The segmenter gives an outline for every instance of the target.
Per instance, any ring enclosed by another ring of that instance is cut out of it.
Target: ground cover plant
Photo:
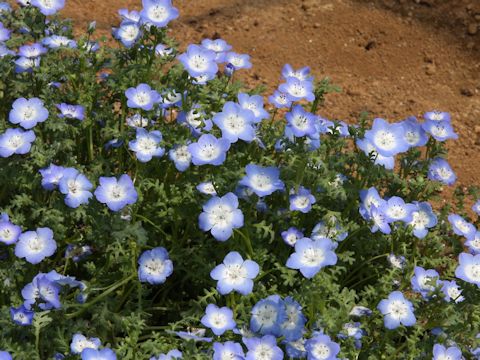
[[[94,22],[75,40],[70,23],[57,16],[64,4],[62,0],[33,0],[12,8],[8,3],[0,3],[0,167],[1,316],[0,359],[288,359],[447,359],[480,358],[480,233],[477,229],[480,206],[477,189],[458,188],[452,200],[436,208],[444,186],[455,186],[455,173],[446,158],[445,142],[457,138],[448,113],[428,110],[420,120],[412,116],[393,123],[365,114],[354,125],[321,117],[324,96],[338,89],[326,78],[316,80],[307,68],[283,67],[278,89],[264,99],[261,89],[246,89],[236,78],[251,67],[250,56],[237,53],[222,39],[209,39],[183,48],[168,36],[167,24],[180,16],[169,0],[144,0],[142,12],[119,10],[120,22],[113,30],[116,46],[96,39]],[[466,208],[465,200],[473,200],[473,209]]]

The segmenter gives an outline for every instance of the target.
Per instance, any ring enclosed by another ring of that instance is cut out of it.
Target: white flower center
[[[224,280],[230,284],[237,285],[238,285],[242,284],[247,277],[247,270],[241,265],[243,264],[228,264],[230,265],[225,265],[226,267],[224,275]]]
[[[401,219],[405,217],[407,213],[405,207],[399,204],[394,204],[396,205],[390,206],[387,210],[387,215],[393,219]]]
[[[418,229],[422,229],[425,228],[429,221],[429,217],[427,213],[423,211],[418,211],[413,213],[413,218],[412,223],[414,227]]]
[[[420,134],[418,132],[414,131],[407,131],[405,134],[405,138],[408,144],[413,145],[417,144],[420,138]]]
[[[220,313],[219,312],[214,314],[211,317],[211,323],[217,328],[224,328],[227,324],[228,320],[224,313]]]
[[[480,264],[470,264],[465,266],[465,272],[467,276],[471,279],[476,282],[480,282]]]
[[[306,130],[308,127],[308,119],[305,115],[301,114],[299,114],[295,116],[294,117],[292,121],[292,122],[295,127],[302,130]]]
[[[318,266],[324,261],[325,257],[324,251],[322,249],[310,247],[308,248],[303,250],[301,261],[303,265],[310,266]]]
[[[282,324],[282,328],[290,329],[294,329],[297,325],[298,320],[299,316],[299,313],[296,307],[292,305],[288,305],[287,304],[286,309],[287,320]]]
[[[187,146],[180,146],[174,150],[174,155],[177,160],[182,162],[186,162],[190,161],[191,157],[191,155],[189,151]]]
[[[387,130],[382,130],[380,131],[379,131],[375,134],[374,139],[375,145],[382,149],[389,150],[393,149],[396,145],[396,139],[395,135],[391,132]]]
[[[54,6],[54,1],[52,0],[40,0],[40,3],[44,6],[42,7],[49,8],[53,8]]]
[[[314,348],[312,350],[313,355],[318,359],[326,359],[330,357],[331,353],[330,347],[325,344],[321,343],[319,344],[315,344]]]
[[[125,192],[123,188],[121,186],[117,185],[113,185],[109,190],[109,194],[112,199],[115,200],[119,200],[124,197],[125,197]]]
[[[431,129],[431,131],[432,135],[440,137],[446,137],[448,134],[448,132],[446,128],[440,124],[435,124]]]
[[[196,54],[189,58],[189,65],[193,68],[198,71],[205,71],[208,65],[207,59],[199,54]]]
[[[76,195],[81,191],[81,187],[79,183],[74,179],[70,179],[69,181],[68,179],[67,186],[69,191],[72,195]]]
[[[233,216],[233,210],[231,207],[224,205],[218,205],[218,206],[214,208],[209,212],[208,216],[210,221],[217,226],[223,227],[227,227],[231,223]]]
[[[443,114],[440,112],[435,112],[431,115],[431,119],[437,121],[442,121],[443,119]]]
[[[407,316],[408,312],[408,309],[406,304],[402,301],[398,300],[394,300],[389,304],[388,309],[390,315],[394,318],[398,320],[400,320]]]
[[[168,16],[168,12],[166,8],[162,6],[157,5],[150,7],[148,10],[148,14],[149,18],[154,20],[157,21],[161,21],[165,20]]]
[[[144,263],[143,267],[146,273],[150,275],[160,275],[164,270],[164,262],[158,259],[150,259]]]
[[[272,179],[267,175],[263,173],[259,173],[252,176],[250,181],[253,188],[261,190],[268,190],[272,188]]]
[[[32,252],[36,253],[40,252],[44,249],[45,245],[44,241],[40,238],[37,236],[33,237],[35,238],[30,239],[28,243],[28,247]]]
[[[123,38],[128,41],[132,41],[137,38],[138,35],[140,30],[139,29],[137,26],[133,25],[126,25],[123,27]]]
[[[13,235],[13,234],[9,228],[4,228],[0,233],[0,239],[1,237],[4,241],[8,241],[12,239]]]
[[[135,100],[137,104],[142,106],[147,104],[149,103],[151,99],[150,94],[144,91],[137,91],[135,95]]]
[[[27,105],[23,110],[23,116],[24,120],[30,120],[35,117],[36,114],[36,110],[32,107]]]
[[[270,360],[272,359],[274,354],[273,349],[269,346],[265,344],[260,344],[255,348],[254,352],[254,356],[255,360]]]
[[[21,147],[24,143],[24,140],[22,136],[18,135],[14,135],[8,139],[8,143],[11,148],[13,149],[17,149]]]
[[[228,116],[225,120],[225,125],[229,131],[233,133],[238,134],[244,130],[245,126],[245,120],[241,117],[235,114],[233,114]]]
[[[291,233],[286,236],[286,240],[288,244],[293,245],[297,242],[298,238],[296,234],[292,233]]]
[[[462,220],[457,220],[456,222],[455,220],[455,225],[460,231],[464,233],[468,233],[470,231],[470,227],[467,225],[469,225],[466,221]]]
[[[220,149],[216,146],[212,144],[204,144],[200,150],[201,156],[206,159],[213,159],[217,157],[220,153]]]
[[[305,196],[297,195],[299,196],[295,196],[292,202],[297,208],[302,209],[306,208],[310,203],[310,201],[309,197]]]
[[[296,97],[302,97],[305,95],[306,91],[305,87],[299,82],[295,82],[297,83],[292,84],[289,89],[290,94],[291,94]]]
[[[275,324],[278,314],[276,307],[271,304],[265,303],[260,306],[253,315],[255,319],[260,325],[261,328],[269,328],[271,327]]]
[[[157,143],[150,137],[148,135],[147,137],[143,137],[139,138],[137,143],[140,150],[145,153],[151,153],[155,151],[157,147]]]

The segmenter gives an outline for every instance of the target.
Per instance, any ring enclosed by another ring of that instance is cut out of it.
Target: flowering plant
[[[117,45],[95,40],[95,23],[74,40],[70,23],[55,15],[64,5],[64,0],[21,0],[15,8],[0,2],[0,300],[0,359],[244,359],[248,360],[307,359],[443,359],[480,358],[480,272],[479,191],[458,187],[448,202],[440,203],[443,187],[455,184],[456,176],[446,157],[446,140],[457,138],[448,113],[433,111],[393,123],[362,114],[355,124],[328,120],[320,116],[326,94],[339,90],[326,78],[317,82],[307,67],[297,70],[286,64],[281,72],[284,80],[266,102],[258,89],[247,89],[235,78],[252,66],[250,56],[236,53],[223,39],[208,39],[180,50],[167,34],[166,25],[180,16],[170,0],[144,0],[142,12],[120,10],[121,23],[112,31]]]

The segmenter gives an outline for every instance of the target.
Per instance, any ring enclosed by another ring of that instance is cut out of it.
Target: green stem
[[[243,232],[237,229],[235,229],[235,232],[239,234],[243,239],[248,253],[249,258],[253,258],[254,251],[251,242],[250,237],[247,235],[243,234]],[[248,235],[248,232],[247,233]]]

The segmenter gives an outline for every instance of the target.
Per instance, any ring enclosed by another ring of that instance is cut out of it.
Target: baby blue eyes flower
[[[232,102],[226,102],[221,112],[214,114],[213,121],[222,131],[222,137],[228,140],[232,143],[236,142],[240,139],[250,143],[255,138],[255,131],[253,127],[254,119],[254,115],[252,111],[243,109],[241,106]]]
[[[404,138],[410,147],[420,147],[425,145],[428,141],[428,137],[426,133],[423,129],[421,125],[415,117],[410,117],[400,123],[404,129]]]
[[[190,165],[192,160],[192,156],[188,149],[188,145],[175,145],[169,152],[169,158],[173,161],[175,166],[177,170],[182,172],[187,170],[188,169]]]
[[[153,357],[149,359],[151,360],[167,360],[182,359],[183,357],[182,352],[176,349],[170,351],[166,354],[161,354],[157,357]]]
[[[316,201],[315,197],[311,194],[310,190],[300,186],[297,193],[290,195],[290,211],[299,211],[303,213],[307,213],[311,210],[312,206]]]
[[[339,242],[343,241],[348,236],[348,232],[343,228],[338,219],[334,216],[327,218],[327,221],[321,221],[317,223],[313,229],[310,237],[312,240],[316,240],[320,238],[329,238]]]
[[[38,68],[40,65],[40,59],[39,57],[35,58],[28,58],[22,56],[15,60],[15,72],[17,73],[32,72],[34,68]]]
[[[263,96],[258,95],[253,95],[249,96],[248,94],[242,93],[238,93],[238,102],[243,109],[249,110],[253,113],[254,117],[254,123],[258,123],[265,119],[269,119],[269,114],[264,108]]]
[[[118,12],[122,20],[123,23],[123,21],[135,23],[139,23],[141,19],[140,13],[138,11],[132,10],[134,11],[130,11],[127,9],[119,9]]]
[[[88,338],[83,335],[84,334],[77,333],[73,335],[72,340],[70,346],[70,350],[72,354],[80,354],[84,351],[83,350],[88,348],[97,350],[101,345],[101,343],[100,339],[96,338]]]
[[[401,123],[391,124],[382,119],[378,118],[373,121],[372,129],[366,131],[365,136],[375,148],[378,153],[383,156],[388,157],[394,156],[399,153],[407,151],[409,147],[409,145],[405,139],[405,130]]]
[[[340,351],[340,346],[335,342],[327,335],[319,333],[314,333],[314,336],[306,341],[305,346],[307,353],[307,358],[310,360],[338,360],[337,356]]]
[[[468,240],[470,240],[474,238],[477,231],[474,225],[468,222],[463,218],[460,216],[456,214],[451,214],[447,217],[451,225],[453,230],[456,235],[463,236]]]
[[[235,320],[233,318],[233,311],[227,307],[220,308],[213,304],[209,304],[206,309],[205,314],[201,319],[201,323],[205,326],[211,329],[214,334],[219,336],[223,335],[227,330],[233,330],[236,326]]]
[[[160,131],[156,130],[149,132],[142,128],[137,128],[136,133],[136,140],[129,142],[129,149],[135,152],[137,159],[141,162],[146,162],[150,161],[154,157],[160,157],[164,155],[165,151],[163,148],[159,147],[159,145],[162,139],[162,135]]]
[[[157,44],[155,48],[155,53],[156,55],[161,57],[165,57],[169,56],[173,54],[173,49],[166,46],[167,45],[161,44]]]
[[[295,243],[295,251],[288,259],[286,265],[288,268],[300,270],[303,276],[309,279],[315,276],[323,267],[337,264],[337,257],[334,251],[335,245],[330,239],[325,238],[319,239],[314,241],[308,238],[302,238]]]
[[[179,15],[179,11],[172,4],[172,0],[142,0],[143,9],[140,13],[141,18],[145,23],[154,25],[158,27],[166,27],[168,23],[172,20],[176,19]]]
[[[390,224],[391,221],[384,211],[385,210],[380,207],[378,208],[374,205],[372,205],[370,209],[370,219],[373,223],[373,224],[371,228],[371,232],[374,233],[378,231],[379,229],[382,233],[386,234],[390,234],[391,233],[391,229]],[[386,203],[383,200],[382,204]]]
[[[228,193],[222,197],[213,196],[207,203],[203,205],[203,211],[199,216],[199,227],[204,231],[210,231],[214,238],[219,241],[227,241],[232,235],[234,229],[243,227],[244,221],[244,216],[240,209],[238,209],[238,199],[236,195],[232,193]]]
[[[457,283],[453,280],[454,281],[442,281],[441,283],[442,287],[441,290],[445,296],[444,300],[448,302],[453,302],[457,303],[461,302],[465,300],[465,298],[461,295],[462,291]]]
[[[461,350],[457,347],[453,346],[447,348],[444,346],[439,344],[435,344],[433,348],[433,356],[432,360],[459,360],[463,359]]]
[[[216,58],[216,53],[201,46],[192,44],[187,47],[187,51],[179,56],[178,58],[185,68],[191,77],[196,78],[205,75],[210,76],[214,76],[218,70],[218,66],[215,60]]]
[[[427,121],[422,124],[422,128],[428,133],[436,140],[442,142],[449,139],[458,139],[458,136],[453,129],[453,128],[449,121]]]
[[[132,22],[126,21],[121,24],[119,28],[113,29],[113,34],[116,39],[120,40],[123,45],[128,48],[132,47],[136,42],[142,35],[142,32],[139,24]]]
[[[139,108],[143,110],[148,111],[153,109],[154,105],[160,101],[160,96],[157,91],[151,89],[150,85],[144,84],[139,84],[136,88],[132,87],[126,90],[125,94],[127,98],[127,106],[130,108]]]
[[[4,28],[3,23],[0,22],[0,42],[4,42],[10,39],[10,35],[11,31],[8,29]]]
[[[450,122],[451,118],[450,114],[448,112],[434,111],[429,111],[431,112],[426,112],[423,117],[427,121],[437,122],[444,121]]]
[[[290,107],[292,102],[288,96],[288,95],[284,93],[277,90],[276,90],[273,95],[269,96],[268,101],[278,109],[283,108],[288,108]]]
[[[243,360],[245,355],[241,344],[230,341],[223,343],[224,344],[216,342],[213,345],[213,349],[214,353],[213,356],[213,360]]]
[[[480,215],[480,200],[477,200],[473,206],[472,205],[472,210],[478,215]]]
[[[412,220],[408,224],[413,227],[413,233],[417,238],[421,239],[425,237],[428,233],[428,229],[436,226],[437,222],[437,217],[434,213],[431,206],[428,202],[423,202],[419,203],[417,202],[413,202],[416,207],[412,214]]]
[[[37,264],[47,257],[51,256],[56,252],[57,245],[53,237],[53,231],[48,228],[37,228],[37,231],[28,231],[21,234],[15,248],[15,255],[20,258],[25,258],[26,261],[32,264]]]
[[[72,208],[76,208],[83,204],[87,204],[89,200],[93,195],[90,191],[93,187],[92,183],[88,180],[86,176],[80,173],[76,169],[70,168],[63,170],[63,175],[58,183],[59,189],[61,193],[66,195],[65,200],[66,205]]]
[[[298,240],[304,237],[303,233],[295,227],[292,227],[287,230],[282,232],[281,235],[285,243],[293,247]]]
[[[12,357],[9,352],[5,351],[0,351],[0,360],[12,360]]]
[[[460,279],[472,284],[476,285],[480,288],[480,254],[474,255],[469,254],[465,253],[461,253],[459,256],[459,264],[455,271],[455,276]]]
[[[227,52],[225,56],[225,62],[229,64],[233,65],[235,71],[242,69],[249,69],[253,66],[252,65],[250,61],[250,56],[246,54],[238,54],[234,52]]]
[[[23,304],[18,307],[19,308],[11,307],[10,309],[10,313],[12,321],[18,325],[23,326],[28,326],[32,324],[34,315],[34,311],[28,310]]]
[[[428,179],[441,182],[447,185],[453,185],[456,180],[456,176],[449,164],[445,159],[441,158],[435,158],[431,163],[428,170]]]
[[[298,340],[303,336],[304,330],[305,325],[307,321],[305,317],[302,312],[302,308],[300,304],[290,297],[286,297],[284,301],[285,311],[285,319],[281,325],[280,329],[281,331],[281,335],[284,336],[287,341],[294,341]]]
[[[388,222],[402,221],[408,223],[412,221],[413,217],[413,213],[416,209],[415,205],[403,202],[405,201],[399,197],[394,196],[389,199],[385,202],[380,205],[379,210],[383,212],[387,217]]]
[[[468,240],[463,244],[468,247],[471,253],[476,254],[480,254],[480,231],[476,231],[475,235],[469,240]],[[1,234],[1,229],[0,232]]]
[[[298,70],[294,70],[292,66],[289,64],[285,64],[282,70],[282,76],[286,81],[287,79],[292,77],[297,79],[301,81],[310,81],[312,80],[310,74],[310,68],[308,67],[304,67]]]
[[[316,98],[313,92],[314,88],[312,83],[309,81],[302,81],[294,77],[291,77],[287,79],[286,83],[280,85],[278,89],[281,92],[287,94],[287,95],[291,101],[299,101],[304,99],[311,102]]]
[[[118,180],[114,177],[100,177],[99,181],[100,185],[95,191],[94,194],[98,201],[107,205],[110,210],[114,211],[118,211],[122,209],[127,205],[132,205],[137,201],[138,195],[131,178],[127,174],[123,174]]]
[[[277,342],[275,337],[271,335],[266,335],[261,338],[254,338],[256,337],[248,338],[243,337],[243,341],[246,346],[248,351],[246,355],[245,360],[283,360],[284,356],[283,351],[277,346]]]
[[[64,103],[62,103],[55,106],[62,112],[58,115],[60,118],[68,118],[73,119],[84,120],[85,116],[84,114],[85,110],[84,106],[78,105],[72,105]]]
[[[81,360],[117,360],[117,357],[114,351],[108,348],[105,348],[101,350],[94,349],[90,348],[87,348],[82,351],[81,356]]]
[[[149,284],[156,285],[164,283],[169,276],[173,273],[173,264],[169,257],[167,250],[161,246],[156,248],[143,252],[138,261],[139,266],[138,271],[139,280],[142,282],[148,282]]]
[[[211,271],[210,275],[212,279],[217,280],[217,289],[221,295],[225,295],[235,291],[243,295],[247,295],[251,293],[253,289],[253,279],[259,274],[259,267],[257,263],[251,260],[244,260],[239,253],[234,251],[229,253],[224,259],[222,264],[218,265]]]
[[[393,170],[395,163],[395,158],[392,156],[384,156],[379,153],[377,149],[366,137],[362,139],[357,139],[356,143],[359,149],[363,151],[367,156],[373,155],[374,164],[383,166],[389,170]]]
[[[47,37],[42,40],[42,44],[52,49],[56,49],[62,47],[75,48],[77,47],[77,43],[75,41],[64,36],[54,35]]]
[[[370,213],[372,205],[374,205],[378,208],[384,201],[379,194],[377,189],[373,187],[366,190],[365,189],[360,191],[360,195],[361,203],[359,209],[360,214],[365,220],[369,220],[371,217]]]
[[[254,164],[250,164],[246,166],[246,175],[239,182],[239,184],[249,188],[258,196],[261,197],[267,196],[278,190],[284,190],[285,187],[283,182],[279,179],[280,173],[279,168],[273,167],[262,167]]]
[[[291,131],[293,135],[297,137],[310,136],[316,134],[315,120],[316,116],[308,112],[300,105],[296,105],[292,110],[292,111],[286,114],[285,117],[287,121],[287,129]]]
[[[196,186],[196,189],[200,192],[207,195],[217,195],[217,192],[213,183],[211,182],[203,182]]]
[[[63,8],[65,4],[65,0],[31,0],[31,5],[38,8],[42,14],[46,16],[51,15],[53,15]]]
[[[53,190],[57,187],[60,180],[63,176],[65,169],[64,167],[58,166],[50,163],[50,166],[46,168],[40,169],[39,171],[42,177],[41,184],[44,189],[49,190]]]
[[[424,299],[429,299],[429,295],[434,292],[436,288],[439,284],[439,275],[437,271],[431,269],[427,270],[421,267],[416,266],[414,269],[414,275],[411,279],[412,290],[417,292],[421,294]]]
[[[37,98],[26,99],[24,98],[18,98],[12,105],[12,109],[9,114],[9,121],[14,124],[18,124],[26,129],[30,129],[37,125],[40,122],[44,122],[48,118],[49,114],[48,110],[44,106],[43,101]]]
[[[222,164],[226,158],[226,153],[230,147],[231,144],[229,140],[223,138],[217,139],[213,135],[209,134],[204,134],[199,138],[197,142],[188,145],[188,149],[192,156],[192,161],[194,165],[202,165],[209,164],[217,166]]]
[[[47,53],[48,50],[40,44],[38,43],[33,43],[35,44],[28,45],[24,45],[19,47],[18,54],[20,56],[28,58],[36,58]]]
[[[14,224],[10,221],[8,215],[3,212],[0,216],[0,242],[2,242],[6,245],[10,245],[16,243],[21,233],[21,227]]]
[[[395,291],[389,294],[387,299],[381,300],[377,307],[380,312],[384,315],[384,324],[387,329],[395,329],[401,325],[408,326],[413,326],[416,322],[416,317],[415,319],[413,304],[405,298],[403,294],[399,291]]]
[[[273,295],[257,302],[253,307],[251,311],[250,330],[263,335],[267,335],[281,336],[281,325],[285,322],[286,318],[285,306],[279,295]]]

